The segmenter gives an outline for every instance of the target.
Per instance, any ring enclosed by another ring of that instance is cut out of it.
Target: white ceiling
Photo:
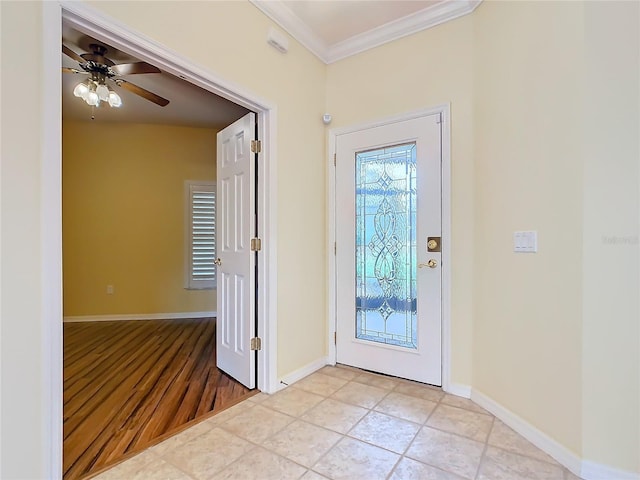
[[[395,20],[402,18],[434,5],[443,0],[406,0],[386,1],[372,0],[350,1],[311,1],[285,0],[281,2],[287,7],[327,44],[331,46]]]
[[[93,109],[95,120],[91,120],[92,108],[81,99],[72,95],[75,85],[84,80],[87,75],[62,73],[62,102],[63,118],[67,120],[126,123],[145,123],[213,128],[225,127],[246,114],[248,110],[201,88],[166,72],[149,74],[129,75],[122,78],[171,101],[168,105],[163,107],[157,105],[109,82],[109,86],[119,94],[123,103],[120,108],[112,108],[106,105]],[[141,61],[124,52],[116,50],[104,42],[97,40],[63,24],[63,44],[78,54],[89,52],[89,43],[98,43],[107,47],[108,51],[105,56],[117,64]],[[77,62],[61,52],[62,66],[81,70]]]
[[[253,4],[325,63],[331,63],[397,39],[409,35],[470,13],[477,7],[482,0],[250,0]]]

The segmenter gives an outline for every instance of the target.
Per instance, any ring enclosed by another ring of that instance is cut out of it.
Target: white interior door
[[[255,113],[249,113],[217,134],[217,254],[217,366],[222,370],[249,388],[255,388],[255,351],[251,351],[251,339],[254,335],[255,310],[253,297],[255,290],[255,253],[251,251],[250,244],[254,228],[252,221],[255,217],[254,187],[255,183],[255,168],[254,155],[251,151],[251,142],[255,134]]]
[[[440,113],[336,136],[336,188],[337,362],[441,386],[441,289],[441,126]]]

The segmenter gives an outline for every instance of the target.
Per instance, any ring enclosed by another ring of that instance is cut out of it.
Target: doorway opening
[[[277,385],[275,368],[276,364],[275,326],[276,295],[275,256],[275,233],[272,222],[275,212],[275,194],[266,185],[276,182],[271,153],[275,138],[275,125],[272,114],[274,106],[236,87],[227,85],[216,75],[201,70],[186,59],[155,44],[124,27],[110,22],[88,6],[70,4],[48,4],[44,6],[44,21],[43,42],[46,58],[44,72],[49,78],[59,78],[61,65],[59,48],[62,22],[88,34],[101,39],[113,46],[180,78],[255,112],[258,119],[258,133],[263,142],[259,166],[261,173],[258,182],[260,200],[258,212],[260,230],[258,234],[262,240],[262,251],[258,258],[258,300],[255,306],[257,314],[257,336],[261,338],[262,348],[258,353],[257,387],[266,392],[274,392]],[[44,136],[43,168],[44,172],[42,191],[43,215],[42,226],[48,233],[48,245],[43,247],[43,285],[47,286],[45,304],[49,307],[44,315],[44,359],[48,373],[43,379],[43,388],[51,402],[43,406],[47,424],[43,426],[52,447],[47,453],[48,477],[59,478],[62,471],[62,321],[61,248],[62,244],[61,205],[61,110],[58,101],[61,84],[52,80],[45,93],[44,117],[47,124]]]

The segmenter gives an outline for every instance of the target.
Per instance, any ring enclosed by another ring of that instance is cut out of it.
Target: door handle
[[[418,264],[418,268],[428,267],[433,269],[434,267],[435,269],[438,264],[438,263],[435,259],[431,259],[426,263],[422,263]]]
[[[214,260],[214,264],[217,266],[221,266],[222,264],[222,262],[220,258],[216,258],[216,260]]]

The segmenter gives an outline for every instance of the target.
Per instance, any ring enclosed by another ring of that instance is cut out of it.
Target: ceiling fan
[[[105,46],[91,42],[89,46],[91,53],[78,54],[63,44],[62,51],[65,55],[78,62],[81,69],[63,67],[62,72],[67,73],[91,75],[87,81],[77,85],[73,92],[75,96],[83,98],[88,105],[99,106],[101,101],[108,103],[111,107],[119,107],[122,103],[119,95],[108,87],[107,81],[111,81],[118,86],[127,90],[158,105],[163,107],[169,104],[168,100],[120,77],[126,75],[156,73],[162,73],[158,68],[145,62],[140,62],[120,64],[116,64],[105,56],[108,50]]]

